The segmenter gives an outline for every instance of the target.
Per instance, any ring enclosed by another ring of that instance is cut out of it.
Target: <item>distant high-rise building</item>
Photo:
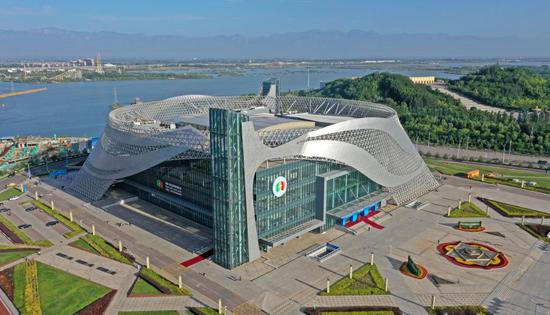
[[[96,67],[96,73],[98,73],[103,74],[104,72],[101,60],[101,56],[99,52],[98,53],[96,59],[95,65]]]

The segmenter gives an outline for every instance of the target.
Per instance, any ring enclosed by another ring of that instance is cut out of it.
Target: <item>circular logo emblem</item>
[[[272,189],[273,193],[276,197],[280,197],[282,196],[286,193],[287,187],[287,181],[285,177],[281,176],[278,176],[273,183]]]

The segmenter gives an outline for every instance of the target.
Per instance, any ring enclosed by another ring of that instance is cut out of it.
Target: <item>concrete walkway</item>
[[[314,300],[307,303],[306,306],[311,307],[315,306],[318,307],[334,307],[357,306],[398,306],[394,299],[391,295],[357,295],[355,296],[351,295],[349,296],[317,296]]]
[[[131,297],[124,300],[119,310],[120,311],[149,311],[172,310],[180,311],[185,310],[189,307],[202,307],[205,305],[188,296],[161,296],[159,297]]]

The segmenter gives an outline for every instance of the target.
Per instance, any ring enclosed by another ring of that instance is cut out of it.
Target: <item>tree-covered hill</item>
[[[464,76],[457,80],[449,81],[449,87],[453,90],[486,104],[494,106],[517,110],[529,110],[533,109],[537,106],[542,109],[550,110],[550,78],[536,73],[529,69],[519,67],[505,68],[496,65],[483,68],[474,73]]]
[[[381,73],[374,73],[358,79],[340,79],[327,83],[323,89],[307,92],[301,91],[297,94],[372,101],[384,103],[396,109],[399,114],[401,122],[412,140],[421,143],[427,143],[456,146],[460,143],[471,148],[502,150],[506,143],[506,149],[512,140],[512,151],[525,153],[550,154],[550,115],[542,113],[537,117],[533,114],[522,114],[517,120],[507,114],[490,113],[474,109],[467,109],[451,96],[432,90],[429,86],[413,84],[408,78],[397,74]]]

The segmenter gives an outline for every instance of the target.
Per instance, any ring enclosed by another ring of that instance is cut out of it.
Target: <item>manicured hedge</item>
[[[62,214],[52,209],[48,206],[40,201],[36,200],[32,200],[32,204],[41,209],[68,227],[72,232],[65,233],[63,237],[69,238],[69,239],[85,232],[85,230],[81,226],[74,222],[71,222],[69,218],[66,217]]]
[[[22,231],[16,227],[13,223],[4,216],[0,214],[0,229],[5,234],[15,243],[23,243],[28,245],[48,247],[54,245],[48,240],[44,240],[34,241]]]
[[[480,198],[481,202],[482,201],[498,212],[502,215],[508,217],[522,217],[522,216],[534,218],[542,218],[540,217],[550,218],[550,213],[545,212],[531,209],[520,206],[510,204],[490,199]]]
[[[133,262],[127,257],[121,253],[113,246],[102,238],[96,235],[89,234],[82,237],[81,239],[87,243],[96,251],[102,256],[118,261],[122,263],[131,265]]]
[[[160,291],[166,294],[179,295],[191,295],[191,292],[184,288],[181,289],[170,281],[155,272],[151,269],[144,267],[140,269],[140,276],[147,282],[155,287]]]

